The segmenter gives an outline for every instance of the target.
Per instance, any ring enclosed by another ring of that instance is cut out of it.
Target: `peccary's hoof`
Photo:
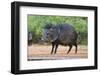
[[[69,52],[66,53],[69,54]]]
[[[54,52],[51,52],[51,56],[53,53]]]
[[[77,54],[77,51],[75,51],[75,54]]]
[[[55,52],[54,54],[56,54]]]

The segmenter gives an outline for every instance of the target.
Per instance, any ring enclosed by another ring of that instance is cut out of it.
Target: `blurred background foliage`
[[[78,44],[83,44],[87,45],[87,38],[88,34],[87,36],[88,32],[87,34],[88,30],[86,29],[88,29],[87,25],[88,27],[88,21],[87,17],[72,16],[46,16],[42,15],[44,16],[40,15],[28,15],[27,19],[28,17],[27,22],[28,20],[28,31],[32,32],[33,34],[33,43],[36,43],[40,41],[41,40],[43,28],[45,25],[50,23],[51,25],[51,23],[56,25],[59,24],[66,24],[64,23],[70,24],[74,27],[75,27],[76,30],[78,34]]]

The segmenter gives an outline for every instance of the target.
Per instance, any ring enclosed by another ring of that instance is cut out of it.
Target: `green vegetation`
[[[79,35],[77,36],[79,36],[78,39],[78,43],[81,44],[87,44],[87,28],[88,24],[87,21],[87,17],[83,17],[73,16],[49,16],[35,15],[28,15],[28,31],[29,31],[33,32],[33,42],[37,42],[41,39],[43,28],[46,24],[50,23],[55,24],[62,24],[60,23],[64,24],[67,23],[73,25],[74,26],[76,30]]]

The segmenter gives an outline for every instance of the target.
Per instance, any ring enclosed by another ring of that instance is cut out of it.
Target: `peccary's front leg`
[[[52,47],[51,54],[52,54],[54,49],[55,43],[52,43]]]
[[[56,54],[58,46],[58,44],[56,44],[55,50],[54,54]]]

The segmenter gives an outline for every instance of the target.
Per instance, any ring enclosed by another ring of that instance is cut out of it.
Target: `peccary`
[[[75,29],[72,25],[68,24],[59,24],[55,26],[52,24],[47,24],[44,28],[42,40],[52,43],[52,47],[51,54],[54,54],[52,53],[56,54],[57,50],[59,44],[66,46],[69,46],[69,51],[68,49],[67,55],[71,50],[73,45],[76,47],[75,52],[76,54],[77,52],[77,39],[78,35],[76,31],[75,30]],[[54,49],[55,47],[55,51]]]
[[[28,45],[32,45],[32,32],[28,32]]]

